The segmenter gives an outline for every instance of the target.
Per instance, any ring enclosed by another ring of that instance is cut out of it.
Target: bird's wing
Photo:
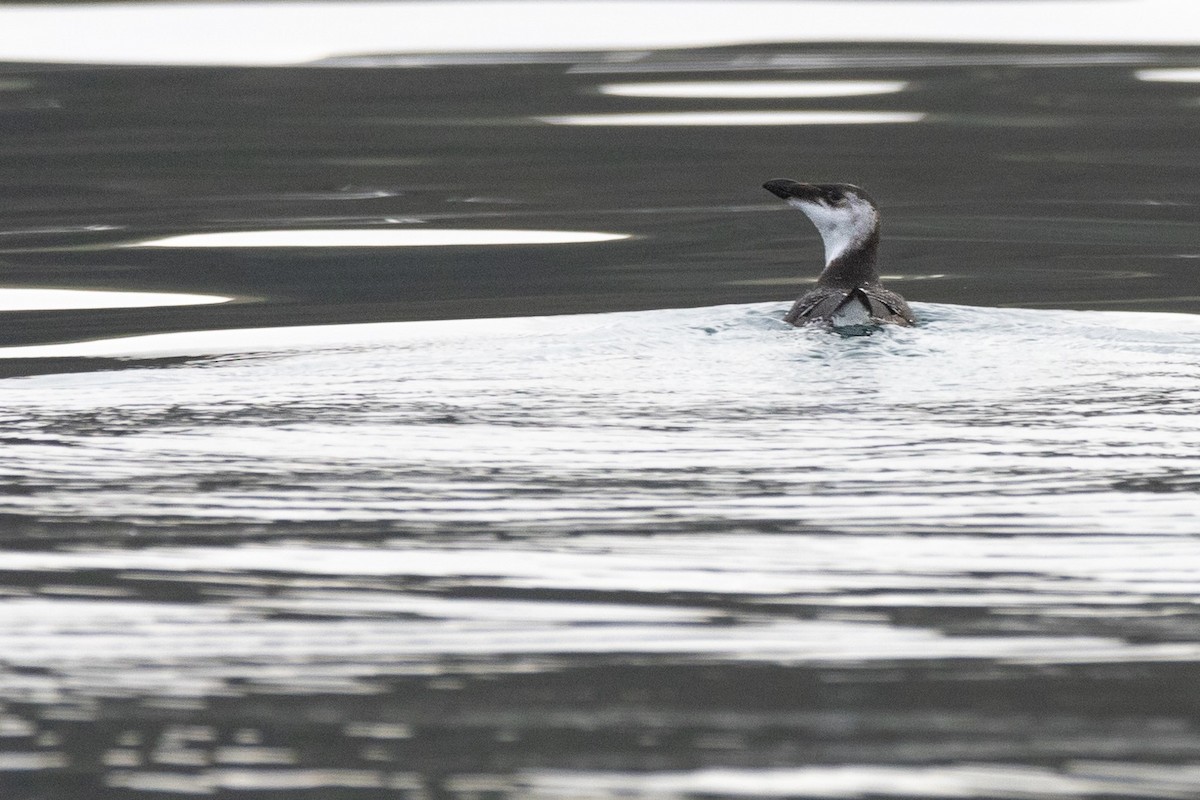
[[[871,316],[877,319],[911,325],[915,323],[915,317],[904,299],[896,293],[878,286],[860,288],[858,292],[866,299]]]
[[[845,302],[849,295],[846,291],[822,287],[818,287],[800,297],[785,316],[784,321],[793,325],[801,325],[826,319],[831,315]]]
[[[859,287],[849,291],[825,287],[818,287],[800,297],[785,316],[784,321],[793,325],[803,325],[814,322],[827,321],[848,302],[861,300],[872,318],[880,321],[904,325],[915,325],[915,317],[902,297],[893,292],[878,286]]]

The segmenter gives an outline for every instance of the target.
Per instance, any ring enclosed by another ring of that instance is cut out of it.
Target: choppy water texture
[[[102,346],[140,357],[125,369],[9,379],[1,419],[7,434],[1,506],[9,522],[0,646],[13,747],[1,765],[45,776],[62,767],[131,792],[336,791],[424,796],[657,797],[703,795],[817,797],[1186,797],[1200,790],[1200,739],[1192,727],[1200,548],[1195,534],[1195,476],[1200,466],[1200,321],[1186,315],[989,309],[918,304],[923,326],[851,338],[781,324],[782,304],[498,320],[335,326],[292,333],[290,345],[275,330],[156,336]]]
[[[766,45],[580,53],[339,53],[314,67],[106,68],[9,64],[0,68],[0,292],[0,390],[0,795],[6,800],[170,797],[457,800],[584,800],[712,798],[1188,799],[1200,796],[1200,318],[1190,314],[1200,293],[1196,48],[898,44]],[[780,323],[787,302],[815,273],[821,246],[806,221],[757,187],[783,177],[863,183],[884,205],[887,281],[910,299],[923,324],[854,338]]]

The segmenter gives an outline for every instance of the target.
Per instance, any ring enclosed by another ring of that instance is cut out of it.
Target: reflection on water
[[[1200,435],[1192,423],[1199,330],[1190,316],[1011,311],[930,306],[913,332],[888,329],[859,343],[781,324],[781,307],[732,307],[626,314],[256,330],[166,335],[41,348],[35,355],[133,357],[242,354],[162,371],[49,376],[11,383],[5,409],[21,464],[7,468],[11,481],[39,488],[0,499],[0,507],[39,518],[142,520],[158,517],[264,520],[386,520],[410,530],[456,530],[459,524],[518,533],[592,524],[620,530],[804,524],[853,532],[924,531],[1131,533],[1188,533],[1195,525],[1189,479]],[[198,507],[195,486],[219,475],[225,488],[208,491]],[[70,432],[86,418],[84,435]]]
[[[231,298],[217,296],[170,293],[123,292],[85,290],[42,289],[22,288],[0,288],[0,311],[60,310],[153,307],[188,305],[199,305],[228,302]]]
[[[562,231],[387,229],[360,229],[330,229],[251,231],[187,234],[137,242],[126,246],[191,248],[228,247],[370,247],[491,246],[522,244],[558,244],[612,241],[629,237],[622,234]]]
[[[922,326],[853,339],[781,324],[782,304],[607,314],[218,332],[49,347],[41,355],[188,356],[185,362],[6,380],[5,557],[0,564],[0,685],[12,756],[0,769],[51,776],[81,768],[109,788],[163,794],[349,789],[457,797],[862,797],[1184,797],[1199,786],[1200,737],[1177,700],[1140,700],[1146,673],[1158,675],[1152,694],[1193,691],[1184,674],[1198,661],[1194,476],[1200,468],[1200,322],[1190,315],[1033,311],[918,305]]]
[[[304,68],[82,68],[8,63],[0,77],[0,258],[5,283],[94,304],[51,309],[47,293],[0,319],[0,797],[22,800],[93,797],[398,798],[1195,798],[1199,793],[1197,478],[1200,471],[1200,325],[1192,313],[1200,296],[1196,103],[1185,77],[1200,65],[1197,48],[1147,45],[1196,37],[1167,2],[1088,3],[1086,26],[1057,2],[937,3],[445,3],[0,7],[0,57],[213,63],[309,63]],[[864,184],[884,207],[884,274],[915,303],[922,326],[851,339],[780,324],[787,300],[817,275],[818,235],[758,187],[776,175]],[[880,34],[927,44],[794,44]],[[961,41],[1055,36],[1049,46],[965,45]],[[206,305],[160,306],[164,296],[209,298]],[[573,52],[590,41],[648,48]]]
[[[1180,0],[1106,0],[1089,4],[1074,0],[1040,0],[1036,2],[946,2],[942,0],[861,0],[848,9],[844,1],[749,0],[733,4],[719,0],[652,1],[590,0],[562,3],[523,0],[462,0],[455,2],[154,3],[0,7],[0,58],[17,61],[120,64],[257,65],[297,64],[333,57],[375,53],[442,53],[607,50],[713,46],[768,42],[983,42],[1079,44],[1197,45],[1200,33],[1181,22]]]
[[[1138,80],[1164,82],[1200,82],[1200,68],[1195,69],[1156,69],[1138,70],[1135,74]]]
[[[557,125],[629,126],[731,126],[888,124],[920,122],[926,114],[910,112],[806,111],[719,111],[715,112],[668,112],[613,114],[599,114],[541,117],[542,121]]]
[[[882,797],[930,799],[975,797],[1022,798],[1135,797],[1186,798],[1200,791],[1200,768],[1183,769],[1165,779],[1160,774],[1148,775],[1135,766],[1104,763],[1074,763],[1063,773],[1045,768],[979,764],[908,768],[899,767],[871,768],[817,767],[789,770],[707,770],[667,774],[534,773],[521,782],[522,796],[534,798],[618,798],[704,797],[857,798]]]
[[[903,81],[692,81],[688,82],[652,82],[609,84],[600,87],[600,92],[609,95],[635,97],[726,98],[800,98],[856,96],[895,93],[903,90],[908,84]]]

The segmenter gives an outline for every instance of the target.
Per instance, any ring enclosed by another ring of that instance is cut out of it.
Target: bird
[[[774,179],[762,184],[764,188],[805,214],[821,234],[825,249],[825,266],[817,280],[816,287],[800,296],[785,316],[784,321],[796,327],[817,324],[836,329],[874,328],[884,324],[907,326],[916,325],[916,318],[903,297],[882,286],[876,263],[880,236],[880,215],[874,200],[860,187],[845,183],[812,184],[786,179]]]

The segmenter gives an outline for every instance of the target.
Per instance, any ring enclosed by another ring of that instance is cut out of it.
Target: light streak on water
[[[219,296],[190,294],[86,290],[68,289],[5,288],[0,288],[0,311],[66,310],[131,308],[213,304],[227,302],[232,298]]]
[[[488,229],[297,229],[291,230],[230,231],[183,234],[131,243],[130,247],[170,248],[307,247],[427,247],[586,243],[612,241],[629,238],[627,234],[561,231]]]
[[[920,122],[927,116],[920,112],[824,111],[748,111],[658,112],[571,115],[538,117],[540,121],[555,125],[588,126],[736,126],[896,124]]]
[[[826,81],[797,80],[793,81],[727,81],[648,82],[609,84],[600,87],[600,92],[607,95],[632,97],[753,99],[760,98],[802,98],[856,96],[896,93],[905,89],[908,83],[904,81],[852,81],[848,80]]]

